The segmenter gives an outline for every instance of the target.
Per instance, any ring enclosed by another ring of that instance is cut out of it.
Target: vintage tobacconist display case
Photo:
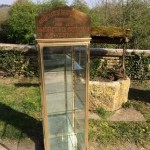
[[[85,14],[74,9],[69,7],[59,7],[39,15],[36,21],[36,27],[37,43],[39,50],[39,56],[41,72],[41,84],[42,106],[43,125],[44,137],[45,150],[88,150],[88,92],[89,70],[89,60],[90,28],[90,20]]]

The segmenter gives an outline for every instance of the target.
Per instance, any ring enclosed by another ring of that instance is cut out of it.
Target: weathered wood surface
[[[90,48],[90,53],[91,57],[101,57],[105,56],[110,57],[121,57],[123,54],[123,49],[114,49],[100,48]],[[145,56],[150,56],[150,50],[139,50],[131,49],[127,49],[126,52],[126,56],[130,56],[134,54],[143,54]]]
[[[8,44],[0,43],[0,50],[7,50],[5,51],[13,50],[17,51],[26,52],[30,50],[37,50],[36,46],[34,45],[29,45],[15,44]]]
[[[90,48],[90,53],[91,57],[97,56],[98,57],[103,56],[118,57],[123,55],[123,49],[116,49],[100,48]],[[13,44],[8,44],[0,43],[0,50],[13,50],[25,52],[31,50],[37,50],[37,49],[36,45],[29,45]],[[126,55],[129,56],[133,54],[143,54],[145,56],[150,56],[150,50],[146,50],[132,49],[127,49],[126,51]]]

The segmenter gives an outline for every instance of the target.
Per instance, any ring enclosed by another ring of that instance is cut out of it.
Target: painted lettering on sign
[[[59,8],[58,8],[42,14],[37,18],[36,32],[38,40],[39,39],[43,39],[68,38],[80,38],[89,37],[90,35],[90,20],[87,16],[87,15],[72,8],[68,7],[61,7]]]

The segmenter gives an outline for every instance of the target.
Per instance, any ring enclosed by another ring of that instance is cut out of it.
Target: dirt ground
[[[98,143],[94,142],[89,142],[89,150],[150,150],[150,144],[148,145],[142,146],[138,146],[134,143],[124,142],[126,143],[118,143],[114,145],[108,145],[110,144],[104,145],[102,145]],[[0,150],[45,150],[41,148],[40,149],[35,147],[35,144],[31,141],[30,140],[22,141],[18,144],[18,142],[14,141],[10,141],[6,140],[8,141],[3,141],[1,145],[0,143]]]
[[[4,140],[0,142],[0,150],[36,150],[34,142],[30,141],[32,140],[17,141]]]
[[[138,111],[132,107],[126,109],[122,108],[120,109],[115,112],[114,114],[107,118],[107,120],[112,121],[128,121],[126,122],[131,121],[145,121],[145,119],[143,115],[142,116],[141,112]],[[89,112],[89,119],[101,119],[98,114],[91,112]]]
[[[89,150],[150,150],[150,144],[143,147],[144,146],[138,146],[134,143],[124,142],[126,143],[119,143],[115,145],[111,145],[107,144],[108,145],[103,145],[93,142],[89,142]]]
[[[34,84],[39,84],[39,79],[37,78],[25,78],[20,76],[19,78],[15,78],[9,77],[11,78],[6,77],[8,78],[0,76],[0,85],[2,83],[7,85],[8,84],[25,84],[30,83],[31,85]]]

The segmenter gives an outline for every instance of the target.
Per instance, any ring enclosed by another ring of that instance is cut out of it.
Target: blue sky
[[[16,0],[0,0],[0,4],[11,4]],[[87,5],[92,6],[92,2],[90,2],[95,0],[84,0],[89,4]],[[33,0],[34,2],[38,2],[39,1],[40,2],[44,0]],[[69,4],[71,4],[72,0],[68,0]]]

